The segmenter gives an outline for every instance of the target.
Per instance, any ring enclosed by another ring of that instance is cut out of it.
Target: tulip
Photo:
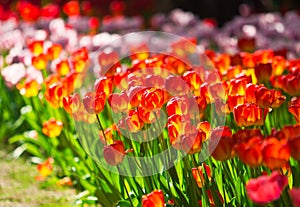
[[[44,41],[37,40],[35,41],[34,41],[29,44],[28,45],[29,50],[30,50],[33,55],[37,56],[43,53],[44,47]]]
[[[202,188],[204,183],[205,183],[205,178],[204,174],[206,174],[209,180],[211,180],[212,176],[211,170],[209,166],[204,163],[202,163],[202,165],[197,168],[192,168],[192,173],[193,177],[195,180],[199,188]]]
[[[38,56],[33,56],[32,59],[32,64],[35,68],[39,70],[46,69],[47,63],[47,56],[43,54],[39,54]]]
[[[47,57],[51,60],[57,59],[60,55],[62,51],[62,46],[59,44],[53,44],[52,46],[47,49]]]
[[[199,75],[200,74],[198,74],[194,71],[188,71],[183,74],[183,79],[187,84],[190,88],[192,90],[195,92],[199,91],[201,84],[203,83]]]
[[[144,90],[141,99],[141,106],[148,110],[157,109],[157,108],[161,108],[164,103],[164,91],[160,89],[151,88],[149,89]]]
[[[75,93],[75,94],[68,96],[63,97],[63,104],[64,108],[67,112],[71,114],[75,113],[79,110],[81,103],[80,99],[79,94]]]
[[[104,109],[106,98],[106,94],[103,92],[98,93],[92,92],[88,92],[83,98],[83,103],[85,108],[88,113],[93,114],[98,114]]]
[[[189,103],[188,99],[189,98],[185,96],[179,97],[176,96],[176,97],[171,98],[168,102],[166,108],[168,116],[170,116],[174,114],[183,115],[188,114]]]
[[[263,160],[264,164],[271,169],[278,169],[283,166],[289,161],[290,157],[290,149],[287,140],[278,140],[274,137],[270,137],[263,141],[262,148]]]
[[[56,64],[55,68],[57,73],[61,76],[65,76],[66,75],[70,72],[70,68],[68,60],[63,60],[61,61],[57,64]]]
[[[95,83],[94,88],[97,93],[103,92],[108,96],[112,93],[113,87],[113,82],[112,78],[106,77],[104,76],[100,78],[95,81]]]
[[[105,146],[103,151],[103,155],[105,160],[109,165],[114,166],[121,164],[125,156],[125,149],[124,145],[122,141],[118,140],[119,141],[116,141],[112,144]]]
[[[212,130],[211,135],[211,139],[209,143],[209,148],[213,158],[217,160],[222,161],[232,158],[234,154],[233,147],[233,141],[231,137],[232,134],[230,128],[226,126],[224,127],[220,127]]]
[[[75,1],[69,1],[63,6],[63,10],[66,15],[71,16],[76,16],[80,14],[80,9],[79,2],[74,0]]]
[[[243,126],[247,127],[248,126],[259,126],[264,124],[265,119],[268,112],[268,109],[264,109],[264,110],[256,105],[257,104],[250,104],[246,103],[246,104],[239,105],[235,107],[234,107],[233,111],[235,120],[237,125],[241,127]]]
[[[40,86],[36,80],[32,80],[27,79],[24,83],[18,83],[17,86],[16,86],[20,93],[20,94],[25,96],[26,97],[32,97],[37,96],[40,89]]]
[[[52,118],[47,121],[43,122],[43,126],[42,130],[43,134],[44,134],[49,137],[52,138],[56,137],[60,135],[63,128],[63,124],[62,122],[57,120],[53,118]]]
[[[243,142],[236,145],[235,144],[235,149],[240,160],[251,167],[256,167],[261,165],[263,160],[262,152],[261,147],[262,141],[262,137],[260,136],[254,136],[254,137],[247,139],[249,140],[244,140]]]
[[[300,188],[294,188],[290,190],[289,193],[290,196],[293,204],[293,207],[300,207],[300,196],[299,198],[300,192]]]
[[[288,111],[292,114],[293,114],[294,117],[298,125],[300,125],[300,100],[299,96],[297,99],[297,97],[293,97],[290,102],[289,105]]]
[[[288,141],[289,146],[290,150],[291,156],[298,161],[300,161],[300,138],[299,133],[297,137],[289,138]]]
[[[126,112],[128,110],[128,106],[129,102],[128,97],[126,93],[123,92],[119,94],[111,94],[108,99],[108,102],[113,112],[117,113]]]
[[[38,164],[37,167],[38,173],[39,171],[40,176],[36,176],[35,179],[38,180],[45,180],[45,178],[49,176],[52,173],[53,169],[54,159],[51,157],[50,157],[42,163]]]
[[[267,204],[271,202],[279,199],[281,194],[283,190],[288,184],[288,178],[282,175],[281,175],[276,171],[275,171],[269,176],[264,175],[254,179],[249,180],[247,184],[246,185],[246,189],[248,197],[254,202],[258,204],[263,205]]]
[[[286,97],[281,94],[281,91],[277,91],[273,89],[269,89],[263,86],[256,87],[254,92],[257,105],[263,108],[277,108],[285,101]]]
[[[142,196],[142,207],[164,207],[164,203],[165,204],[163,192],[160,190],[155,190],[150,193]]]

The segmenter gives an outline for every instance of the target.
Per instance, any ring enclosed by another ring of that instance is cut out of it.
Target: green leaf
[[[120,200],[122,201],[119,201],[116,207],[132,207],[129,201],[124,200]]]

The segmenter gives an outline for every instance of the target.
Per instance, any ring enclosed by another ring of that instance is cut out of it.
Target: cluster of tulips
[[[175,206],[253,206],[259,205],[280,206],[300,206],[299,196],[300,190],[300,125],[300,60],[286,58],[286,51],[278,50],[254,50],[252,39],[239,39],[239,47],[245,51],[232,54],[223,53],[206,50],[200,53],[197,39],[176,38],[159,52],[154,52],[153,47],[146,41],[138,45],[128,46],[124,38],[118,45],[120,50],[110,47],[96,52],[97,43],[91,46],[83,47],[59,33],[59,27],[50,21],[49,28],[44,30],[34,30],[38,35],[24,35],[21,48],[18,43],[5,45],[0,60],[1,75],[0,82],[4,95],[0,100],[2,109],[0,138],[7,141],[15,147],[12,156],[17,157],[26,151],[30,156],[31,162],[37,164],[37,181],[64,186],[73,186],[79,191],[77,204],[99,203],[103,206],[133,206],[152,207]],[[94,34],[96,30],[92,30],[88,36],[82,35],[81,42],[89,37],[92,41],[106,36]],[[77,15],[78,11],[70,10],[72,4],[79,4],[73,1],[64,7],[65,13],[71,16]],[[27,13],[22,10],[21,16],[29,21],[35,13]],[[125,49],[131,51],[124,57],[119,52]],[[63,24],[63,31],[74,31]],[[165,35],[160,35],[157,40],[161,45],[165,42],[158,39]],[[31,10],[36,10],[28,4],[24,4]],[[6,25],[15,27],[13,21]]]

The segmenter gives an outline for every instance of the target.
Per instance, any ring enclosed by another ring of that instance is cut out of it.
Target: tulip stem
[[[107,141],[104,131],[103,126],[101,124],[98,114],[96,114],[97,121],[100,127],[100,129],[102,132],[103,136],[105,140],[106,141]]]

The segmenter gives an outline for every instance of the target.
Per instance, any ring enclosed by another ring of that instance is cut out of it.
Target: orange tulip
[[[184,95],[188,93],[189,88],[188,86],[181,77],[177,76],[175,76],[171,75],[167,77],[165,85],[167,93],[168,91],[170,95],[175,96]]]
[[[32,64],[36,69],[41,70],[46,69],[47,63],[48,59],[47,61],[47,56],[43,54],[39,54],[38,56],[33,56],[32,59]]]
[[[274,57],[274,52],[271,50],[258,50],[254,52],[255,58],[257,63],[260,63],[265,64],[271,62],[273,57]]]
[[[63,128],[63,122],[57,120],[53,118],[49,119],[48,121],[44,121],[43,124],[42,133],[51,138],[58,137],[60,135]]]
[[[133,60],[144,60],[148,58],[150,54],[149,55],[149,50],[147,45],[144,42],[144,44],[134,47],[132,47],[130,52],[131,54],[130,53],[130,58]]]
[[[26,97],[30,97],[37,96],[40,89],[40,86],[36,80],[32,80],[27,79],[24,83],[18,83],[17,86],[16,86],[20,93],[20,94],[25,96]]]
[[[113,112],[118,113],[122,112],[126,112],[128,110],[128,106],[129,102],[127,94],[124,92],[123,92],[119,94],[114,94],[114,93],[109,96],[108,101],[109,104]]]
[[[280,56],[274,56],[272,62],[273,75],[277,76],[281,75],[284,71],[286,67],[286,61],[284,57]]]
[[[262,147],[263,161],[265,165],[271,169],[278,169],[284,166],[289,161],[290,157],[290,149],[287,140],[278,140],[277,138],[271,137],[265,140],[264,141]]]
[[[235,145],[235,149],[240,160],[251,167],[256,167],[261,165],[263,160],[262,149],[261,151],[262,137],[260,136],[254,136],[250,138],[249,138],[241,143]]]
[[[68,60],[63,60],[61,61],[57,64],[55,70],[56,68],[57,73],[61,76],[65,76],[66,75],[70,72],[70,68]]]
[[[43,53],[44,47],[44,41],[36,40],[34,41],[29,44],[28,45],[29,50],[30,50],[33,55],[37,56]]]
[[[81,72],[85,69],[85,65],[89,59],[89,56],[87,48],[83,47],[84,48],[81,48],[72,53],[70,57],[70,61],[71,65],[76,72]]]
[[[214,64],[215,68],[217,68],[222,74],[226,72],[231,64],[231,60],[229,55],[225,54],[221,54],[214,58]]]
[[[165,204],[163,192],[160,190],[155,190],[150,193],[142,196],[142,207],[164,207],[164,203]]]
[[[68,94],[68,89],[67,91],[66,85],[62,84],[62,82],[57,82],[52,84],[48,87],[47,87],[44,95],[46,100],[50,103],[52,107],[56,108],[64,106],[63,105],[63,97],[67,96]]]
[[[189,105],[188,102],[188,97],[184,96],[178,97],[177,96],[172,98],[168,101],[166,108],[168,116],[170,116],[174,114],[183,115],[187,114],[188,112]]]
[[[122,129],[128,130],[133,133],[140,131],[144,126],[144,122],[140,118],[138,114],[138,111],[134,110],[131,110],[127,113],[130,114],[124,119],[126,120],[121,120],[120,127],[122,127]]]
[[[124,145],[122,141],[118,140],[119,141],[116,141],[112,144],[108,145],[104,147],[103,154],[104,158],[109,165],[114,166],[121,164],[125,156],[125,149]]]
[[[104,76],[100,78],[95,81],[95,85],[94,88],[97,93],[103,92],[108,96],[112,93],[113,87],[112,78],[109,78]]]
[[[52,46],[48,48],[47,53],[47,57],[51,60],[57,59],[60,55],[62,51],[62,46],[59,44],[53,44]]]
[[[192,168],[192,174],[199,188],[202,188],[204,183],[205,183],[205,178],[204,174],[206,174],[209,180],[211,180],[212,175],[210,167],[204,163],[202,163],[202,165],[197,168]]]
[[[138,107],[138,115],[141,120],[145,123],[152,123],[156,121],[157,121],[157,120],[160,116],[160,111],[159,109],[149,110],[148,110],[143,107]]]
[[[281,91],[278,91],[273,89],[269,89],[263,86],[260,86],[256,88],[254,93],[255,93],[256,102],[259,107],[266,108],[277,108],[285,101],[286,97],[281,94]]]
[[[63,104],[64,108],[67,112],[71,114],[75,113],[79,110],[81,103],[80,99],[79,94],[75,93],[75,94],[69,96],[63,97]]]
[[[70,177],[65,177],[63,178],[58,181],[57,180],[57,184],[56,182],[57,186],[73,186],[73,183]]]
[[[151,88],[149,89],[144,90],[141,99],[141,106],[148,110],[157,109],[157,108],[161,108],[164,103],[164,91],[160,89]]]
[[[241,52],[243,53],[240,53],[242,58],[243,65],[247,68],[254,68],[256,63],[255,58],[255,56],[253,54],[245,52]]]
[[[288,111],[292,114],[293,114],[294,117],[298,125],[300,125],[300,98],[298,97],[293,97],[290,102],[289,105]]]
[[[50,157],[42,163],[38,164],[37,167],[38,173],[39,171],[40,176],[36,176],[35,179],[38,180],[45,180],[45,178],[49,176],[52,172],[53,171],[53,167],[54,159],[51,157]]]
[[[103,92],[98,93],[92,92],[88,92],[83,98],[83,103],[85,108],[88,113],[93,114],[99,114],[104,108],[106,100],[106,94]]]
[[[192,90],[193,90],[195,95],[201,95],[199,94],[195,94],[195,92],[200,91],[200,87],[203,82],[202,81],[199,74],[196,73],[198,72],[192,71],[188,71],[183,74],[183,78],[184,80],[190,88]]]
[[[259,107],[255,104],[250,104],[246,103],[246,104],[239,105],[235,107],[234,106],[233,112],[235,121],[237,125],[241,127],[243,126],[247,127],[248,126],[258,126],[263,125],[268,112],[268,109],[263,109]]]

